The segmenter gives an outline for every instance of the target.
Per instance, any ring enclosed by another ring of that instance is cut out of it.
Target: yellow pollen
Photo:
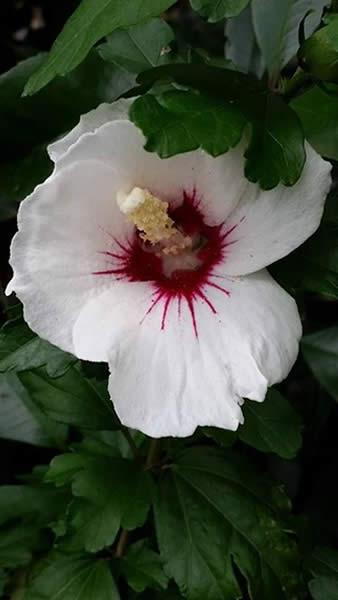
[[[120,191],[117,196],[117,202],[121,211],[126,215],[127,219],[135,225],[138,230],[142,232],[139,236],[145,241],[147,241],[154,245],[159,244],[161,251],[165,254],[177,254],[186,248],[191,247],[191,239],[176,229],[174,222],[168,215],[168,210],[169,204],[155,196],[149,190],[136,187],[134,187],[128,195]]]

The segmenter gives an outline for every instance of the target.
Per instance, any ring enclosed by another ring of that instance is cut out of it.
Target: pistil
[[[178,229],[168,213],[169,204],[151,193],[150,190],[134,187],[130,193],[118,192],[117,197],[117,202],[120,209],[139,231],[141,239],[148,242],[165,255],[177,255],[192,247],[192,241],[190,237],[185,235]]]

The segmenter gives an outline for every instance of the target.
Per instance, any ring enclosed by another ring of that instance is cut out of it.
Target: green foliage
[[[167,572],[171,574],[189,600],[207,597],[211,600],[222,600],[240,598],[241,594],[232,563],[232,558],[247,580],[253,598],[264,600],[291,598],[297,586],[298,574],[298,561],[293,543],[283,531],[284,527],[278,516],[279,509],[285,507],[285,501],[281,493],[271,489],[266,481],[253,477],[252,468],[234,456],[202,448],[195,448],[185,453],[162,478],[155,508],[156,525],[161,555],[165,561]]]
[[[244,425],[239,427],[239,438],[244,442],[263,452],[273,452],[284,458],[289,459],[294,458],[301,446],[302,439],[301,434],[301,421],[299,416],[291,406],[285,397],[280,394],[277,390],[271,389],[268,393],[266,399],[261,403],[247,401],[243,407],[244,419]]]
[[[163,21],[159,19],[154,19],[146,23],[136,25],[127,29],[121,29],[116,31],[108,37],[107,42],[99,46],[99,54],[103,59],[128,72],[136,74],[153,67],[157,66],[165,60],[165,53],[162,57],[162,53],[174,38],[173,30]]]
[[[0,373],[13,371],[18,372],[45,366],[48,376],[52,378],[61,376],[78,360],[73,356],[64,352],[58,348],[40,338],[32,332],[24,321],[20,319],[7,322],[0,330]]]
[[[263,189],[272,189],[280,182],[289,186],[294,185],[301,175],[305,162],[304,137],[297,117],[293,110],[279,97],[275,95],[266,96],[265,106],[262,111],[261,118],[253,123],[253,131],[251,140],[245,155],[247,159],[245,170],[246,175],[251,182],[259,182]]]
[[[37,185],[46,179],[52,173],[52,162],[49,158],[45,146],[37,146],[29,155],[24,158],[17,159],[10,162],[0,163],[0,177],[1,181],[0,194],[0,221],[8,220],[15,217],[20,201],[31,193]]]
[[[237,432],[230,431],[222,429],[215,427],[203,427],[203,432],[207,437],[211,438],[219,445],[225,448],[231,447],[237,439]]]
[[[21,156],[31,152],[32,148],[50,141],[57,136],[71,128],[78,122],[80,115],[94,108],[101,102],[114,100],[122,93],[129,89],[130,85],[125,86],[120,84],[121,75],[116,76],[116,68],[101,59],[97,51],[93,50],[82,64],[69,76],[58,78],[33,98],[22,97],[22,93],[27,80],[43,63],[45,56],[39,55],[23,61],[6,73],[0,76],[0,127],[2,139],[1,158],[8,160],[12,157],[17,158],[19,148]]]
[[[32,400],[15,373],[9,373],[7,374],[0,374],[0,438],[19,441],[39,446],[54,447],[63,448],[68,436],[68,427],[59,423],[57,423],[47,417]]]
[[[0,486],[0,592],[13,600],[120,600],[175,600],[304,600],[308,588],[314,600],[332,600],[338,598],[338,557],[334,548],[317,548],[309,559],[308,543],[301,538],[304,561],[299,560],[295,530],[301,531],[303,516],[290,516],[290,504],[279,483],[281,478],[292,492],[299,487],[284,474],[285,461],[263,455],[273,453],[284,459],[294,459],[301,446],[301,420],[286,397],[272,388],[263,403],[248,401],[243,405],[244,423],[234,432],[204,426],[187,439],[155,441],[140,433],[126,430],[117,419],[107,391],[108,367],[79,361],[33,334],[20,317],[0,329],[0,431],[4,452],[18,440],[41,448],[23,447],[28,455],[18,461],[19,484]],[[298,30],[302,19],[306,38],[319,26],[326,0],[191,0],[190,4],[205,20],[194,15],[194,29],[178,18],[176,8],[169,17],[158,18],[174,0],[82,0],[47,56],[41,54],[24,61],[0,77],[0,220],[14,217],[19,201],[52,172],[46,149],[49,143],[73,127],[84,112],[122,96],[137,97],[130,115],[146,136],[146,148],[164,158],[199,148],[216,157],[242,141],[246,176],[264,189],[293,184],[300,178],[305,159],[303,131],[316,150],[329,158],[338,159],[338,86],[312,81],[311,74],[323,80],[336,80],[337,17],[325,17],[326,25],[303,44],[300,56],[310,75],[298,69],[294,78],[305,86],[296,88],[288,80],[296,66],[295,60],[279,77],[281,70],[298,51]],[[273,274],[292,292],[311,291],[338,299],[338,208],[336,191],[329,199],[321,228],[305,245],[272,267]],[[303,337],[302,354],[318,382],[338,400],[338,330],[336,326]],[[313,482],[312,461],[319,441],[304,417],[306,431],[305,460],[288,463],[291,471],[303,469],[301,475]],[[209,26],[229,17],[225,29],[227,59],[211,54],[209,45],[222,45],[221,25]],[[28,476],[26,462],[50,462],[49,466],[38,467]],[[310,530],[314,500],[307,497]],[[276,483],[271,482],[266,473],[272,467]],[[303,497],[296,496],[297,511],[303,504]]]
[[[213,155],[223,153],[239,142],[246,122],[250,122],[252,126],[252,133],[248,148],[245,153],[246,158],[245,173],[250,181],[259,183],[263,189],[271,189],[281,182],[287,185],[293,185],[299,179],[305,162],[304,135],[297,115],[280,96],[268,92],[261,83],[239,72],[202,65],[169,65],[155,68],[138,77],[139,83],[151,86],[157,81],[170,79],[181,85],[185,85],[202,91],[208,89],[216,96],[211,98],[203,92],[200,96],[194,96],[189,92],[169,92],[159,96],[147,95],[135,100],[130,115],[132,119],[142,130],[147,140],[146,149],[156,151],[161,157],[168,156],[196,148],[200,146]]]
[[[8,577],[5,570],[4,569],[0,569],[0,595],[4,594],[5,588],[8,581]]]
[[[26,566],[31,562],[33,553],[48,548],[47,541],[42,531],[37,528],[35,524],[18,523],[15,527],[10,525],[1,527],[0,532],[0,567],[13,569]]]
[[[326,201],[324,216],[321,225],[316,233],[298,249],[282,260],[270,267],[273,276],[285,287],[291,291],[311,291],[326,295],[332,299],[338,299],[338,202],[337,193],[335,188]]]
[[[314,578],[309,583],[309,589],[314,600],[334,600],[337,598],[338,586],[338,552],[332,548],[324,547],[317,547],[314,551],[309,562],[308,567]]]
[[[214,157],[224,153],[239,142],[246,122],[244,117],[237,107],[230,104],[226,104],[221,100],[196,93],[180,91],[169,91],[158,96],[146,95],[137,99],[133,104],[130,115],[135,124],[140,127],[147,137],[146,149],[150,151],[156,151],[161,158],[167,158],[176,154],[193,150],[201,147]]]
[[[24,600],[73,600],[76,598],[81,598],[81,600],[119,600],[120,597],[110,571],[107,560],[92,558],[81,554],[69,556],[65,556],[59,554],[52,557],[48,562],[28,584]]]
[[[225,18],[233,17],[238,15],[242,12],[249,2],[249,0],[221,0],[217,2],[213,0],[190,0],[193,8],[203,16],[208,18],[211,23],[219,21]]]
[[[0,486],[0,526],[17,519],[22,519],[38,526],[42,526],[51,522],[64,507],[65,495],[63,491],[56,490],[49,485],[41,484],[35,485],[6,485]]]
[[[69,76],[58,78],[32,98],[22,98],[22,91],[28,79],[43,62],[45,56],[39,55],[23,61],[6,73],[0,76],[0,129],[1,133],[0,164],[0,221],[14,217],[19,202],[50,174],[53,166],[47,155],[45,145],[78,123],[81,114],[85,113],[104,101],[112,101],[125,92],[134,84],[134,78],[124,71],[102,60],[96,50],[92,50],[85,61]]]
[[[26,371],[19,374],[19,378],[33,402],[49,417],[57,422],[75,426],[82,428],[107,430],[116,428],[117,424],[116,418],[106,390],[104,397],[94,382],[84,378],[79,367],[72,367],[61,377],[51,379],[44,368]]]
[[[25,95],[34,94],[50,82],[55,76],[67,74],[84,60],[90,50],[98,40],[117,29],[122,28],[127,28],[157,16],[173,4],[173,0],[135,0],[128,2],[121,0],[82,0],[80,5],[70,18],[55,42],[47,58],[31,77],[25,88]]]
[[[309,588],[311,595],[314,600],[336,600],[338,592],[338,578],[336,579],[322,576],[310,581]]]
[[[328,92],[316,85],[293,100],[291,105],[298,115],[302,123],[306,137],[318,153],[331,159],[338,160],[338,90],[335,88]]]
[[[54,459],[46,476],[47,481],[59,486],[71,483],[72,493],[76,499],[71,506],[68,515],[67,529],[70,535],[65,539],[66,547],[78,550],[82,548],[89,552],[96,552],[113,543],[120,528],[133,529],[142,525],[146,518],[153,495],[153,485],[150,475],[133,462],[119,458],[110,458],[81,453],[60,455]]]
[[[165,589],[168,584],[168,578],[163,570],[162,560],[159,555],[148,547],[145,540],[141,540],[130,546],[125,556],[121,559],[119,567],[121,573],[125,578],[131,588],[137,592],[143,592],[146,588]]]
[[[297,52],[299,46],[298,39],[299,27],[304,17],[308,13],[305,22],[305,35],[310,35],[316,28],[319,25],[324,7],[328,4],[327,0],[289,0],[285,1],[275,0],[252,0],[252,14],[254,27],[258,44],[260,48],[269,73],[270,77],[275,78],[281,70]]]
[[[327,391],[331,395],[338,401],[338,372],[337,368],[338,360],[338,327],[332,327],[303,337],[302,342],[302,351],[305,359],[314,374],[316,378]]]
[[[302,440],[301,433],[301,420],[286,398],[272,387],[268,392],[263,403],[247,401],[243,407],[244,422],[236,432],[229,431],[212,427],[203,427],[203,433],[214,440],[219,445],[226,448],[232,446],[238,439],[262,452],[274,453],[286,459],[294,458],[300,448]]]
[[[303,43],[298,53],[299,59],[304,69],[309,72],[315,77],[323,81],[334,82],[338,82],[338,19],[336,16],[325,26],[319,30]]]
[[[61,514],[65,509],[67,498],[63,491],[56,491],[49,486],[41,484],[34,486],[0,486],[0,568],[15,568],[25,566],[30,563],[33,553],[48,549],[50,537],[46,534],[50,523]]]
[[[308,568],[313,575],[319,575],[337,577],[338,579],[338,551],[332,548],[328,547],[317,547],[313,552],[308,563]]]

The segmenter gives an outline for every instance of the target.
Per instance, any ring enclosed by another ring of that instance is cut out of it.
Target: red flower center
[[[205,217],[201,210],[195,192],[191,195],[184,192],[182,205],[169,211],[169,215],[175,223],[176,228],[194,241],[192,247],[176,256],[167,256],[162,253],[154,246],[143,241],[136,230],[132,240],[126,241],[115,240],[114,249],[102,253],[111,260],[112,264],[111,268],[95,272],[95,275],[110,275],[116,280],[125,280],[133,282],[151,282],[154,288],[153,300],[147,314],[161,301],[163,305],[161,328],[164,329],[169,307],[173,300],[177,300],[178,313],[180,314],[182,301],[186,302],[191,313],[194,330],[197,336],[197,328],[194,304],[197,300],[205,302],[213,313],[217,312],[214,306],[207,296],[207,287],[213,287],[229,297],[229,293],[219,282],[218,276],[213,273],[215,267],[224,260],[226,247],[233,243],[228,241],[228,237],[236,226],[226,230],[224,223],[217,226],[210,226],[205,223]]]

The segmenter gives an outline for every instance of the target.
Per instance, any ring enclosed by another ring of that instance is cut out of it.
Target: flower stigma
[[[192,238],[181,232],[176,226],[174,221],[170,217],[168,213],[169,204],[151,193],[149,190],[138,187],[134,187],[129,194],[119,191],[117,195],[117,203],[122,213],[125,214],[129,221],[133,223],[140,233],[140,238],[145,242],[149,242],[158,253],[165,255],[180,255],[191,249],[193,242]]]

